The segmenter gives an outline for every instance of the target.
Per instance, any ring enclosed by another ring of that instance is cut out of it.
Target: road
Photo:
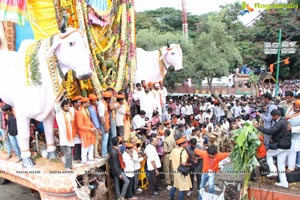
[[[19,199],[26,200],[40,200],[39,196],[38,194],[32,195],[31,194],[31,190],[18,184],[16,184],[12,182],[6,182],[5,184],[1,185],[0,186],[0,199],[3,200],[21,200]]]

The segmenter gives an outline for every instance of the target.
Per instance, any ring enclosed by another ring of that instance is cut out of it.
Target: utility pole
[[[186,4],[186,0],[182,0],[182,26],[183,36],[185,37],[186,41],[187,43],[188,41],[188,28],[187,15]]]
[[[279,87],[279,81],[278,83],[279,79],[278,81],[279,77],[279,73],[280,61],[281,45],[281,29],[279,29],[278,40],[279,45],[278,47],[277,60],[276,75],[276,84],[275,97],[279,96],[278,95]]]

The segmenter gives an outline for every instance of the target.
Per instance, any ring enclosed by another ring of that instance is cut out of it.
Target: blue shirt
[[[267,108],[267,110],[265,114],[261,114],[260,116],[264,123],[264,128],[270,128],[272,125],[272,119],[271,112],[275,109],[277,109],[277,106],[274,104],[270,103]]]
[[[94,107],[90,105],[88,108],[90,115],[92,121],[94,125],[97,129],[100,129],[100,122],[98,117],[98,113],[97,113],[96,109],[92,108]]]

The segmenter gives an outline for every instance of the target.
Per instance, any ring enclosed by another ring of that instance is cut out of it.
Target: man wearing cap
[[[134,160],[133,149],[134,145],[131,143],[125,143],[125,146],[126,148],[123,154],[123,161],[125,162],[125,166],[124,171],[126,176],[129,180],[129,184],[126,195],[125,196],[126,199],[138,199],[134,197],[133,198],[133,193],[134,175]]]
[[[158,145],[158,141],[157,138],[153,137],[150,137],[150,144],[147,145],[144,152],[147,156],[147,167],[149,174],[149,181],[150,187],[149,187],[151,195],[159,195],[158,190],[158,181],[159,169],[161,166],[161,164],[160,159],[156,150],[156,146]]]
[[[175,140],[173,135],[169,129],[165,129],[164,131],[165,135],[163,146],[163,152],[164,150],[163,159],[163,168],[165,175],[165,181],[167,185],[167,189],[169,190],[171,189],[171,185],[173,181],[173,176],[171,173],[172,169],[170,163],[170,154],[171,152],[176,146]]]
[[[65,99],[64,99],[60,102],[62,95],[59,95],[55,103],[55,115],[59,130],[59,139],[60,145],[64,155],[63,157],[63,161],[66,169],[71,169],[72,167],[72,151],[71,149],[74,145],[74,139],[76,134],[74,117],[75,115],[74,108],[70,107],[69,105],[69,101]]]
[[[77,123],[78,113],[81,103],[80,102],[81,96],[76,96],[74,97],[73,97],[71,102],[74,109],[74,118],[75,134],[76,134],[74,140],[74,153],[73,158],[75,162],[80,161],[81,159],[81,140],[78,131],[78,127]]]
[[[207,146],[212,146],[213,145],[217,146],[217,150],[219,151],[219,145],[217,141],[217,135],[214,133],[208,136],[209,140]]]
[[[150,81],[148,84],[150,92],[152,92],[154,85],[154,83]]]
[[[93,146],[96,142],[95,133],[97,130],[94,126],[90,118],[90,114],[88,110],[89,102],[90,102],[89,98],[80,98],[81,106],[78,112],[78,115],[77,122],[79,134],[82,142],[81,156],[82,164],[87,164],[87,159],[91,160],[90,161],[94,159],[94,150]]]
[[[187,151],[185,150],[186,144],[186,137],[182,137],[177,140],[176,141],[177,147],[173,149],[170,155],[170,160],[172,165],[172,169],[177,172],[175,173],[174,174],[174,183],[170,191],[168,198],[168,200],[173,200],[177,188],[179,191],[179,195],[178,199],[180,200],[184,200],[184,197],[185,191],[189,191],[192,186],[190,175],[185,176],[178,172],[177,170],[180,164],[182,164],[185,166],[191,166],[191,162],[190,164],[188,160],[189,158]]]
[[[98,102],[98,112],[101,124],[100,123],[100,127],[102,134],[102,157],[106,157],[108,154],[108,143],[110,126],[109,107],[110,98],[112,97],[112,93],[108,91],[102,93],[103,98],[102,100]]]
[[[88,110],[90,114],[91,119],[93,123],[93,124],[97,130],[95,133],[96,142],[94,146],[94,156],[95,158],[99,158],[99,143],[101,135],[100,124],[100,120],[98,115],[97,104],[97,96],[94,94],[89,94],[90,104],[88,107]]]

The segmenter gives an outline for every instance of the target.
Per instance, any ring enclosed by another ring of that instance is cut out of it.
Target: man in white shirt
[[[166,98],[168,94],[168,92],[166,88],[165,86],[164,88],[163,81],[164,80],[160,80],[159,83],[162,96],[162,102],[163,108],[164,110],[164,105],[167,103]]]
[[[139,114],[135,115],[133,119],[132,120],[132,124],[133,128],[136,132],[138,129],[140,133],[146,133],[147,127],[146,128],[146,123],[145,119],[146,113],[144,110],[141,110]]]
[[[158,170],[161,166],[161,164],[160,159],[156,150],[156,145],[157,147],[158,142],[157,138],[153,137],[151,137],[150,140],[150,144],[147,145],[145,149],[145,153],[147,156],[147,167],[149,174],[150,193],[153,195],[159,195],[158,190],[158,180],[159,170]]]
[[[152,91],[154,96],[156,108],[160,115],[162,115],[162,108],[163,110],[162,101],[162,92],[161,92],[159,83],[155,83],[154,85],[154,89]],[[164,103],[163,105],[165,105]]]
[[[71,148],[74,146],[75,130],[74,123],[75,125],[74,119],[75,113],[73,108],[69,106],[69,101],[63,99],[61,103],[58,98],[56,101],[55,106],[56,118],[59,130],[59,139],[61,148],[64,154],[63,160],[66,169],[71,169],[72,167],[72,152]],[[61,97],[63,96],[58,96]]]
[[[181,114],[179,119],[177,119],[177,125],[181,125],[179,124],[185,125],[186,122],[183,114]]]
[[[156,105],[154,96],[152,92],[150,92],[148,84],[147,86],[146,84],[144,88],[145,92],[140,97],[140,109],[145,111],[146,112],[146,116],[150,119],[152,118],[153,111],[156,109],[157,109],[157,105]]]
[[[124,136],[124,117],[126,113],[126,109],[124,103],[124,98],[126,98],[122,95],[117,95],[117,102],[121,105],[116,111],[116,123],[117,135],[120,136]]]
[[[195,116],[195,119],[198,120],[200,126],[201,125],[202,126],[203,125],[205,120],[203,110],[200,110],[198,115]]]
[[[234,105],[233,109],[232,107],[233,113],[234,118],[236,118],[242,115],[241,114],[242,109],[239,102],[237,100],[236,105]]]
[[[193,115],[193,107],[190,101],[188,101],[186,107],[185,105],[186,111],[186,117],[185,117],[187,122],[189,123],[190,121],[190,116]]]
[[[221,127],[224,129],[224,130],[229,131],[230,125],[226,117],[223,119],[223,123]]]
[[[132,97],[134,101],[135,106],[135,110],[137,114],[138,113],[140,112],[140,97],[144,92],[144,90],[140,83],[136,83],[136,86],[133,92]]]
[[[210,109],[206,109],[208,110],[204,113],[204,119],[205,121],[207,117],[208,118],[211,119],[213,116],[213,114]]]
[[[124,161],[125,165],[124,171],[126,176],[129,180],[130,182],[126,193],[125,198],[128,199],[133,197],[133,193],[134,175],[134,162],[133,149],[134,145],[131,143],[125,143],[125,146],[126,148],[122,156]]]
[[[201,103],[200,110],[206,111],[207,109],[207,104],[206,106],[205,101],[202,101]]]
[[[176,100],[176,104],[175,108],[174,113],[175,114],[177,118],[179,118],[181,113],[181,105],[179,101],[180,100]]]
[[[133,153],[134,169],[134,176],[133,193],[135,194],[139,194],[143,191],[139,188],[138,187],[138,181],[139,171],[141,167],[141,166],[140,162],[143,161],[144,157],[141,156],[139,150],[136,146],[136,140],[135,138],[131,138],[130,141],[134,146],[133,149]]]
[[[181,111],[180,109],[181,115],[184,115],[185,117],[186,113],[186,108],[184,104],[181,106]]]

